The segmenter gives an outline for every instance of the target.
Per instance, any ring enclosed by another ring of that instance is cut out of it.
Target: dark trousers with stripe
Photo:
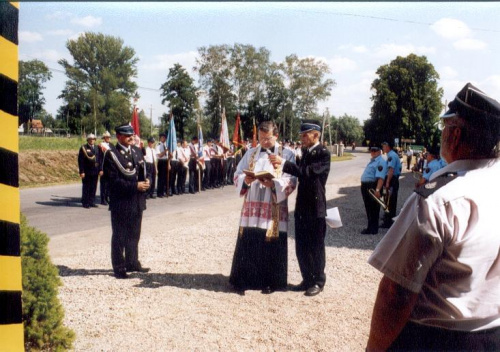
[[[425,326],[411,322],[408,322],[398,337],[393,343],[388,350],[391,351],[500,351],[500,327],[481,331],[469,332],[450,330],[435,327]]]
[[[361,192],[363,201],[365,206],[365,210],[367,215],[368,223],[367,229],[374,233],[378,232],[379,220],[380,204],[375,200],[372,197],[369,193],[369,189],[376,189],[377,182],[363,182],[361,185]]]
[[[98,175],[93,175],[85,174],[85,176],[82,180],[82,202],[83,206],[91,206],[95,204],[95,199],[98,181]]]
[[[140,263],[138,259],[138,246],[140,238],[142,218],[142,211],[128,212],[122,212],[115,210],[111,210],[112,237],[111,242],[111,256],[113,269],[115,273],[126,269],[140,266]]]
[[[296,215],[295,220],[296,253],[298,261],[304,284],[309,288],[315,284],[322,288],[325,284],[326,280],[325,267],[326,260],[325,247],[326,223],[325,218],[307,217]]]

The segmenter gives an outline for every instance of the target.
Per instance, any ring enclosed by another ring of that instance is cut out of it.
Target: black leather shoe
[[[392,226],[393,222],[384,222],[378,226],[381,228],[390,228]]]
[[[154,199],[158,198],[157,197],[153,195],[149,198]]]
[[[88,205],[83,205],[83,208],[89,209],[91,207]]]
[[[365,229],[361,231],[361,234],[364,235],[377,235],[378,233],[378,231],[374,231],[369,229]]]
[[[97,204],[93,204],[91,205],[90,206],[90,207],[97,208],[98,208],[98,205]]]
[[[264,289],[262,289],[261,293],[264,294],[271,294],[276,290],[270,286],[265,287]]]
[[[309,297],[317,295],[321,292],[322,292],[323,288],[319,287],[319,285],[315,284],[315,285],[307,289],[305,293],[305,296],[309,296]]]
[[[289,290],[295,292],[307,291],[307,287],[305,283],[303,282],[299,283],[301,284],[295,285],[289,285]]]
[[[105,201],[104,201],[100,203],[101,205],[106,206],[109,204]]]
[[[150,271],[150,268],[139,266],[135,266],[137,267],[127,268],[126,271],[129,272],[137,272],[146,273]]]
[[[127,279],[128,277],[128,276],[125,270],[122,270],[115,272],[114,275],[117,279]]]

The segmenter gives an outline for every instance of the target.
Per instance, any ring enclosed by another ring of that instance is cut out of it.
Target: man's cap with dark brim
[[[131,125],[129,124],[125,124],[118,126],[115,128],[115,132],[119,134],[129,136],[134,135],[134,131]]]
[[[449,109],[440,118],[447,118],[457,116],[457,115],[465,119],[472,119],[478,117],[488,117],[498,119],[500,119],[500,103],[477,88],[470,83],[467,83],[457,94],[454,100],[451,101],[448,105]]]
[[[311,120],[303,120],[300,127],[300,132],[298,133],[304,133],[315,130],[321,132],[321,128],[320,123],[318,120],[309,119]]]

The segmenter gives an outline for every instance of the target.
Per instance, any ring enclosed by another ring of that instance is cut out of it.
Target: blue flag
[[[199,147],[198,156],[201,157],[203,156],[203,142],[204,144],[203,137],[202,128],[200,124],[198,124],[198,133]]]
[[[171,153],[175,151],[177,148],[177,142],[175,126],[173,117],[171,117],[170,120],[169,124],[169,128],[166,143],[166,145],[168,149]]]

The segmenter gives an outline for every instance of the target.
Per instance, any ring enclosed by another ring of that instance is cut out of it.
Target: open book
[[[262,171],[254,172],[245,169],[243,172],[244,173],[248,176],[261,180],[264,179],[273,179],[275,176],[271,173],[268,171]]]

